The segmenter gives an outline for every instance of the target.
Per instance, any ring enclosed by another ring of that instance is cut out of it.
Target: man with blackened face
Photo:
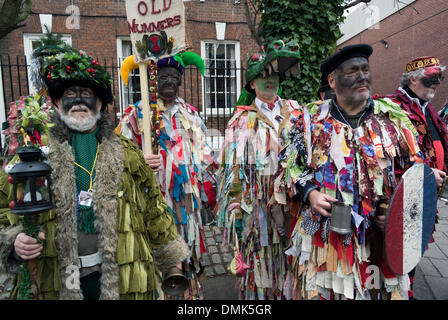
[[[200,56],[192,52],[185,52],[175,56],[171,56],[157,60],[157,68],[149,68],[150,94],[152,103],[157,102],[158,119],[151,124],[155,133],[152,137],[154,145],[153,155],[144,150],[146,162],[156,173],[156,177],[166,201],[175,218],[178,234],[183,236],[188,243],[192,254],[179,267],[188,279],[189,287],[179,296],[165,296],[166,299],[181,299],[192,300],[203,299],[203,279],[204,267],[200,261],[202,256],[206,251],[199,232],[205,224],[209,224],[214,220],[210,211],[216,202],[215,190],[216,184],[214,173],[217,167],[214,158],[213,150],[206,142],[206,127],[195,107],[185,102],[178,94],[185,66],[194,65],[202,70],[203,62]],[[121,120],[119,127],[124,134],[137,132],[132,127],[133,119],[138,118],[138,109],[141,103]],[[138,138],[134,133],[128,136],[140,145]],[[145,138],[149,135],[145,131],[141,137]]]
[[[332,299],[366,299],[371,295],[367,290],[355,285],[370,275],[366,272],[372,264],[390,279],[392,274],[384,260],[382,243],[386,209],[396,184],[402,173],[416,161],[423,161],[415,137],[410,133],[413,128],[405,113],[389,100],[372,98],[369,58],[373,51],[371,46],[364,44],[346,46],[323,61],[321,68],[322,75],[327,75],[328,84],[336,93],[331,100],[317,101],[304,106],[304,112],[292,119],[294,131],[289,135],[285,150],[293,153],[280,164],[285,168],[286,186],[291,186],[291,192],[302,204],[298,214],[302,220],[293,231],[292,243],[298,243],[297,247],[292,246],[290,252],[298,252],[298,265],[294,267],[293,274],[300,274],[297,280],[299,296],[303,299],[313,298]],[[350,276],[341,278],[340,271],[345,269]],[[378,283],[379,292],[385,292],[383,285]],[[390,299],[387,294],[381,294],[381,299]],[[408,292],[404,291],[400,293],[403,299]],[[301,243],[308,243],[306,251]],[[362,258],[358,252],[367,252]],[[334,279],[327,282],[321,279]]]
[[[98,121],[101,117],[101,111],[102,103],[100,99],[91,88],[76,85],[68,88],[63,91],[62,97],[55,100],[55,107],[59,113],[62,121],[72,130],[80,132],[88,132],[95,129]]]
[[[166,108],[167,108],[173,104],[175,99],[177,98],[179,86],[181,85],[181,74],[176,68],[172,67],[164,67],[159,70],[158,81],[159,96],[163,101]]]

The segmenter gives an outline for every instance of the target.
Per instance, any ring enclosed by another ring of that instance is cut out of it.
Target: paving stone
[[[420,260],[418,267],[419,266],[424,274],[424,275],[433,276],[439,276],[441,275],[437,269],[431,261],[432,261],[430,258],[424,257]]]
[[[437,244],[439,244],[448,245],[448,238],[446,234],[447,233],[441,232],[435,232],[433,236],[436,243]]]
[[[436,229],[437,231],[448,232],[448,224],[440,223],[439,222],[436,226]]]
[[[223,234],[222,233],[222,231],[220,227],[216,226],[212,226],[211,228],[214,234],[217,235]]]
[[[435,267],[440,273],[443,277],[448,278],[448,261],[445,259],[430,259],[432,263]],[[425,275],[430,275],[432,274],[427,274],[425,271]]]
[[[434,295],[436,300],[448,300],[448,278],[444,278],[431,276],[425,276],[425,278],[432,291]]]
[[[439,259],[445,259],[447,258],[444,253],[440,250],[436,244],[437,243],[431,243],[433,244],[429,244],[429,249],[425,252],[424,257]]]
[[[210,258],[208,254],[206,254],[202,256],[200,260],[202,265],[205,266],[210,266],[211,264]]]
[[[220,246],[221,252],[225,253],[232,252],[233,252],[233,250],[227,243],[226,245],[222,245]]]
[[[221,258],[219,254],[212,254],[211,257],[211,261],[216,264],[220,264],[221,262]]]
[[[224,262],[228,263],[232,261],[233,257],[231,254],[227,253],[223,253],[222,256],[223,263]]]
[[[216,245],[216,240],[215,242],[214,238],[210,237],[212,238],[206,238],[206,240],[207,246],[211,246]]]
[[[208,253],[211,254],[218,253],[218,247],[216,246],[208,246],[207,249]]]
[[[224,266],[220,265],[215,265],[217,266],[214,266],[215,273],[218,275],[222,275],[226,273],[226,268],[225,270]]]
[[[436,242],[437,247],[444,253],[446,257],[445,256],[445,260],[448,256],[448,245],[440,242],[441,243],[438,243]],[[448,261],[447,262],[448,264]]]
[[[421,268],[420,269],[420,264],[419,264],[416,269],[414,279],[414,297],[419,300],[435,300],[435,298],[426,280]]]
[[[211,277],[215,276],[215,273],[212,267],[210,266],[206,267],[205,268],[206,275],[207,277]]]

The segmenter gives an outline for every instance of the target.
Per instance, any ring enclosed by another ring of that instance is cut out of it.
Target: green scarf
[[[90,172],[91,172],[94,164],[97,150],[99,143],[96,135],[100,131],[98,126],[92,133],[79,133],[75,132],[72,137],[72,146],[75,162]],[[93,203],[92,206],[87,207],[87,206],[78,205],[78,213],[77,220],[78,231],[89,233],[96,233],[94,222],[94,218]],[[90,187],[90,176],[85,170],[74,164],[75,168],[76,184],[78,195],[82,191],[88,191]],[[92,181],[94,180],[95,172],[94,168],[92,175]]]

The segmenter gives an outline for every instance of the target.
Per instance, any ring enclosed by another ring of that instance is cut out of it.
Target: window
[[[24,33],[23,35],[24,47],[24,51],[26,59],[27,68],[30,68],[32,52],[38,47],[39,43],[40,40],[45,37],[45,34],[28,34]],[[30,72],[28,72],[28,83],[29,93],[33,92],[35,88],[32,85]],[[62,39],[66,44],[71,45],[72,41],[71,40],[71,35],[62,35]]]
[[[139,70],[137,69],[133,70],[129,75],[128,80],[128,86],[126,87],[123,81],[120,76],[120,71],[118,67],[118,73],[120,96],[120,109],[118,113],[117,112],[117,117],[121,119],[123,112],[130,105],[132,105],[141,100],[140,81]],[[117,45],[118,63],[120,67],[124,59],[133,54],[132,49],[132,43],[129,37],[125,38],[117,38]]]
[[[240,45],[238,41],[226,41],[206,40],[201,42],[201,50],[205,65],[205,75],[203,79],[203,103],[205,115],[220,116],[227,116],[231,114],[238,98],[240,93],[241,80],[240,57]]]

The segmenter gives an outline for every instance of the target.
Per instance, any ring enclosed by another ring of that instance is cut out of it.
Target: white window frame
[[[211,39],[209,40],[201,40],[201,57],[205,60],[207,59],[206,54],[206,44],[231,44],[235,45],[235,63],[236,85],[236,102],[241,94],[241,70],[240,47],[240,42],[232,40],[219,40]],[[201,77],[202,81],[202,104],[204,107],[204,111],[205,115],[209,116],[229,116],[232,112],[233,109],[229,108],[224,110],[220,110],[217,108],[212,108],[206,107],[206,94],[205,77]],[[215,90],[217,88],[215,84]]]
[[[124,110],[128,108],[128,102],[125,106],[125,91],[127,90],[125,85],[120,75],[120,68],[117,68],[117,75],[119,82],[119,110],[117,113],[117,118],[121,120]],[[126,58],[123,54],[123,41],[131,41],[131,39],[128,35],[127,37],[117,37],[117,66],[121,66],[122,61]],[[136,93],[140,93],[137,90]],[[131,49],[132,51],[132,46]],[[128,84],[129,86],[129,81]]]
[[[47,35],[44,33],[23,33],[24,52],[26,59],[27,68],[29,68],[31,63],[31,58],[33,50],[32,46],[32,42],[34,41],[38,41],[45,37]],[[61,40],[65,42],[67,44],[71,46],[72,42],[71,34],[62,34],[62,36]],[[30,93],[34,91],[35,89],[32,85],[30,73],[28,69],[28,88]]]

